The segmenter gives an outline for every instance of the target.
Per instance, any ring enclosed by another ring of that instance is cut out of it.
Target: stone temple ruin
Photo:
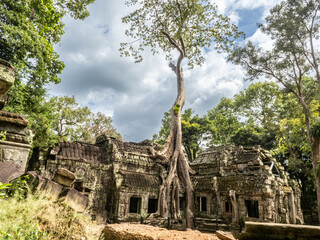
[[[153,159],[148,142],[136,143],[123,142],[104,135],[99,137],[94,145],[77,142],[61,142],[49,151],[40,151],[30,164],[38,162],[42,172],[41,176],[48,180],[41,188],[49,190],[52,197],[58,197],[64,189],[53,187],[58,183],[70,187],[78,191],[87,200],[79,202],[86,205],[79,208],[89,212],[94,217],[108,222],[123,221],[138,221],[157,211],[158,203],[158,193],[161,182],[160,174],[164,170],[162,166]],[[249,221],[284,223],[296,223],[303,224],[303,217],[300,205],[300,192],[296,183],[290,179],[284,169],[271,155],[268,151],[254,147],[248,148],[229,145],[228,146],[212,147],[200,153],[198,157],[191,165],[195,173],[192,177],[195,195],[196,225],[199,230],[213,230],[213,225],[222,228],[227,225],[238,227],[240,222]],[[73,184],[64,184],[65,180],[58,179],[59,172],[67,171],[75,176],[71,179]],[[181,192],[180,203],[183,214],[184,201],[183,192]],[[167,219],[158,219],[157,224],[164,223]]]
[[[197,173],[192,177],[194,186],[198,213],[198,217],[219,216],[224,218],[229,217],[233,223],[247,221],[255,221],[266,222],[304,224],[300,203],[300,190],[296,182],[290,179],[283,166],[275,160],[269,152],[261,148],[252,147],[248,148],[229,145],[225,146],[213,147],[201,152],[195,161],[190,165]]]
[[[88,210],[94,217],[98,217],[108,221],[127,220],[131,218],[139,219],[141,215],[144,216],[157,210],[157,196],[160,183],[159,172],[162,167],[151,158],[149,147],[141,144],[123,142],[106,136],[100,136],[95,145],[76,142],[61,142],[51,150],[47,158],[41,158],[44,165],[43,177],[47,179],[53,179],[58,169],[66,169],[75,174],[75,181],[73,187],[80,192],[88,197]]]

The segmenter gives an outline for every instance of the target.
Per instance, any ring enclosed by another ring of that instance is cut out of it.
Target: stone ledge
[[[30,144],[22,143],[18,143],[10,141],[4,141],[0,140],[0,145],[8,145],[18,147],[26,148],[30,149],[31,147],[31,145]]]
[[[17,114],[3,111],[0,111],[0,121],[3,122],[10,123],[27,127],[29,123],[28,120],[27,121],[23,115],[21,115]]]
[[[245,222],[245,231],[241,233],[239,240],[257,240],[255,239],[264,240],[320,240],[320,227],[307,225],[282,224],[277,223]]]

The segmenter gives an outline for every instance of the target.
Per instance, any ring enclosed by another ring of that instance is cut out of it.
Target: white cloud
[[[273,47],[274,40],[271,39],[271,37],[261,32],[259,28],[252,37],[251,35],[251,37],[247,39],[253,42],[253,43],[265,49],[266,50],[271,50]]]

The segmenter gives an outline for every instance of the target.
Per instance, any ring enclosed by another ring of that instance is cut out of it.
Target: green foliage
[[[176,104],[174,108],[173,109],[174,114],[177,116],[179,115],[180,111],[180,104]]]
[[[183,114],[181,114],[182,139],[182,143],[187,153],[189,161],[191,162],[195,159],[197,152],[201,149],[200,145],[204,137],[210,130],[210,121],[205,117],[202,118],[197,115],[194,115],[193,109],[186,109]],[[170,133],[171,111],[169,111],[164,113],[164,116],[162,120],[162,126],[159,132],[159,135],[155,134],[153,137],[153,141],[159,144],[164,144],[167,138]]]
[[[7,189],[9,189],[11,185],[12,184],[4,184],[0,182],[0,199],[7,197]]]
[[[0,131],[0,139],[1,141],[5,141],[6,139],[6,131]]]
[[[122,137],[120,133],[118,133],[114,126],[112,124],[112,118],[107,116],[100,112],[96,113],[96,114],[92,113],[90,117],[90,121],[86,122],[83,129],[81,134],[78,140],[79,140],[91,143],[95,143],[96,138],[101,135],[104,134],[109,135],[107,136],[113,137],[117,139],[122,140]]]
[[[74,141],[82,141],[87,142],[94,143],[96,138],[97,137],[102,134],[106,134],[109,136],[121,139],[121,136],[112,125],[112,121],[111,117],[106,116],[99,112],[95,114],[91,112],[88,107],[81,107],[76,101],[74,97],[62,96],[64,97],[54,97],[50,99],[49,103],[53,117],[51,121],[53,128],[57,141],[65,140]]]
[[[53,127],[58,136],[59,140],[70,140],[75,139],[77,135],[79,130],[83,127],[82,125],[89,120],[91,112],[88,107],[80,107],[73,96],[71,97],[66,96],[62,97],[52,97],[49,102],[51,107],[52,107],[52,111],[54,115]]]
[[[252,128],[240,128],[236,133],[236,134],[231,137],[231,142],[237,145],[248,146],[253,146],[260,145],[259,143],[262,141],[261,136]]]
[[[9,233],[0,231],[0,236],[2,236],[2,239],[5,240],[17,240],[21,239],[28,240],[37,240],[46,239],[47,233],[41,231],[38,226],[33,226],[35,225],[27,226],[29,225],[22,227],[18,226],[16,229]]]
[[[94,230],[96,226],[85,216],[78,213],[64,204],[54,202],[41,196],[29,194],[26,198],[21,199],[14,196],[0,201],[0,239],[8,239],[12,240],[25,239],[45,239],[49,240],[60,239],[79,239],[83,238],[88,239],[94,239]]]
[[[233,99],[227,98],[222,98],[217,106],[212,109],[208,111],[207,115],[208,119],[212,122],[211,134],[211,138],[209,144],[225,144],[230,143],[232,135],[239,129],[242,125],[238,119],[238,114],[235,107],[235,103]]]
[[[262,126],[263,128],[267,128],[276,127],[275,125],[277,125],[279,120],[279,114],[282,110],[282,103],[281,99],[282,95],[280,88],[277,83],[271,82],[266,81],[264,82],[259,82],[252,84],[246,89],[235,95],[234,98],[236,110],[241,115],[245,117],[250,121],[252,120],[255,124]]]
[[[163,145],[165,142],[170,133],[171,119],[171,112],[170,110],[166,112],[165,111],[163,119],[160,121],[162,121],[162,125],[160,130],[159,133],[160,134],[155,134],[153,137],[153,141],[161,145]]]
[[[184,56],[188,59],[188,64],[191,69],[195,65],[201,65],[204,61],[203,53],[202,51],[204,47],[213,47],[221,51],[224,50],[228,51],[232,45],[235,38],[237,38],[241,35],[236,26],[231,24],[229,18],[223,16],[218,13],[215,5],[212,5],[209,0],[197,0],[193,1],[177,0],[167,0],[163,1],[151,0],[126,0],[127,6],[137,6],[136,10],[121,19],[125,23],[130,24],[130,28],[125,31],[126,35],[137,40],[130,43],[122,43],[120,48],[121,56],[132,56],[136,62],[142,61],[141,51],[146,47],[150,48],[152,53],[156,54],[160,48],[166,55],[167,60],[171,61],[173,58],[173,49],[182,51]]]
[[[75,100],[74,96],[70,97],[66,96],[60,97],[53,97],[48,100],[45,97],[39,96],[38,100],[36,95],[32,95],[33,97],[30,101],[30,114],[28,115],[29,125],[28,127],[33,131],[33,147],[49,147],[62,140],[75,141],[82,141],[91,143],[95,142],[96,137],[103,134],[119,139],[123,138],[116,130],[112,124],[112,119],[100,112],[94,113],[87,107],[81,107]],[[10,111],[15,111],[10,107],[5,108]]]
[[[317,118],[313,124],[312,125],[310,131],[311,135],[315,138],[318,138],[319,140],[320,136],[320,118]]]
[[[27,182],[30,176],[26,175],[25,176],[17,178],[11,182],[10,187],[8,191],[8,197],[13,197],[18,200],[21,200],[26,198],[30,192],[30,189]]]

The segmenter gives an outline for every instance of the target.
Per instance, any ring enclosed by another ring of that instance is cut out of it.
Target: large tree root
[[[186,214],[186,224],[188,228],[193,228],[194,223],[193,217],[194,219],[193,206],[194,206],[193,189],[189,173],[192,172],[182,147],[180,144],[176,144],[180,147],[173,150],[174,142],[174,134],[170,134],[168,138],[167,143],[163,151],[159,153],[153,153],[155,158],[160,159],[160,162],[166,166],[167,170],[166,171],[164,166],[161,176],[162,180],[162,184],[160,187],[158,201],[158,211],[150,216],[151,218],[158,216],[165,218],[181,219],[180,206],[180,182],[184,190],[184,194],[186,202],[185,212]]]

